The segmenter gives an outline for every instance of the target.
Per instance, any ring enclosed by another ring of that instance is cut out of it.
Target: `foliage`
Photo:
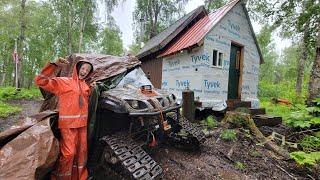
[[[1,72],[0,86],[14,85],[14,64],[12,60],[12,54],[16,40],[18,40],[18,50],[21,60],[19,64],[19,68],[21,80],[20,87],[31,87],[34,77],[48,60],[53,60],[60,56],[65,56],[75,52],[82,52],[93,51],[98,52],[100,47],[96,46],[99,29],[97,21],[94,15],[97,4],[99,0],[84,0],[62,1],[53,0],[51,1],[26,1],[24,17],[20,14],[21,10],[21,1],[15,0],[0,2],[0,18],[2,23],[0,25],[0,39],[1,43],[0,54],[0,74]],[[23,42],[21,42],[21,20],[25,21]]]
[[[246,168],[245,164],[239,161],[236,161],[234,165],[236,169],[242,170]]]
[[[306,153],[302,151],[295,151],[290,153],[290,157],[294,159],[299,165],[308,165],[313,166],[320,161],[320,152],[316,152]]]
[[[21,88],[20,90],[16,90],[16,88],[14,87],[1,87],[0,90],[0,100],[5,100],[3,101],[10,100],[29,99],[27,100],[35,99],[39,99],[41,96],[41,94],[38,88],[33,88],[29,89]]]
[[[304,152],[309,152],[320,151],[320,137],[312,136],[307,135],[307,136],[304,137],[299,143],[299,144],[302,148]]]
[[[298,111],[291,112],[289,116],[285,121],[285,123],[293,127],[308,128],[312,125],[320,125],[320,117],[318,116],[317,116],[320,112],[320,107],[316,106],[307,107],[303,105],[296,105],[295,108]]]
[[[130,54],[135,55],[137,55],[141,49],[139,44],[137,42],[136,44],[134,43],[130,45],[129,46],[129,50],[128,50]]]
[[[288,117],[291,112],[293,112],[292,108],[288,106],[284,105],[276,104],[274,104],[269,101],[262,100],[260,104],[261,104],[261,107],[266,108],[266,113],[270,115],[279,116],[283,117],[285,119]]]
[[[105,54],[114,55],[118,55],[118,56],[123,54],[123,42],[122,42],[120,29],[117,27],[115,23],[112,26],[106,27],[100,35],[101,41],[100,46],[102,49],[101,53]]]
[[[276,84],[269,81],[264,80],[260,80],[259,82],[258,89],[258,96],[261,100],[265,101],[268,99],[276,98],[287,99],[292,103],[295,104],[300,103],[298,104],[303,104],[307,93],[307,84],[305,81],[304,85],[303,92],[301,97],[297,97],[295,91],[295,82],[291,81],[283,81],[280,83]]]
[[[207,10],[211,11],[219,8],[226,4],[228,1],[226,0],[205,0],[205,6]]]
[[[273,27],[271,27],[267,24],[268,25],[263,26],[261,30],[257,35],[257,39],[262,53],[264,58],[264,62],[265,63],[260,66],[260,72],[259,76],[260,80],[265,80],[271,82],[275,81],[276,80],[276,76],[280,76],[279,75],[275,73],[278,73],[276,69],[276,60],[278,56],[275,51],[275,45],[272,38],[271,38],[273,30]]]
[[[209,116],[205,119],[201,121],[201,124],[205,125],[208,129],[211,129],[218,126],[219,122],[218,124],[218,121],[211,115]]]
[[[13,114],[17,113],[21,111],[21,108],[17,107],[11,106],[7,104],[2,101],[0,101],[0,116],[1,118],[5,118],[12,114]]]
[[[234,141],[236,138],[236,131],[233,129],[224,129],[221,133],[220,137],[225,141]]]
[[[145,42],[153,37],[173,23],[178,19],[184,15],[184,6],[187,4],[188,0],[177,0],[173,1],[167,0],[155,0],[151,1],[147,0],[137,0],[135,9],[133,13],[133,17],[135,32],[136,42]]]
[[[243,127],[247,125],[246,121],[244,117],[239,115],[235,115],[237,116],[233,116],[232,122],[232,126],[235,127]]]

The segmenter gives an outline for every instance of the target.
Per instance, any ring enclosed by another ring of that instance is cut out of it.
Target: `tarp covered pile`
[[[0,134],[0,179],[43,179],[53,168],[59,154],[58,131],[56,128],[58,114],[55,110],[57,106],[57,99],[52,95],[42,90],[42,93],[45,99],[40,110],[40,113],[35,115],[30,116],[23,119],[16,125],[6,130]],[[105,81],[109,79],[114,79],[117,75],[126,73],[128,71],[141,63],[136,57],[132,56],[116,57],[116,56],[93,54],[74,54],[68,57],[69,65],[60,69],[55,72],[56,76],[66,77],[71,76],[73,67],[80,59],[86,59],[92,63],[94,67],[92,75],[88,80],[89,83],[95,81]],[[91,106],[95,106],[95,108],[89,107],[89,109],[96,109],[96,104],[89,103]],[[89,117],[94,116],[95,112],[89,112]],[[88,126],[90,131],[90,126]]]

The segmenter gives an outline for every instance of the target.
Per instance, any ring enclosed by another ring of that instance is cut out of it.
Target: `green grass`
[[[19,100],[23,99],[28,100],[36,99],[40,99],[42,96],[39,89],[34,87],[34,88],[27,89],[25,88],[21,88],[18,92],[15,87],[0,87],[0,100],[6,101],[9,100]]]
[[[259,87],[258,96],[260,100],[268,100],[274,98],[288,99],[291,103],[298,104],[303,104],[305,99],[307,96],[307,89],[308,83],[307,85],[306,80],[303,85],[302,93],[301,97],[297,97],[295,90],[295,81],[283,81],[279,83],[270,83],[269,81],[265,81],[261,80],[260,82],[259,80]]]
[[[261,108],[265,108],[268,115],[279,116],[283,117],[284,118],[288,118],[290,114],[290,113],[294,112],[294,109],[293,109],[289,106],[279,104],[275,104],[273,103],[269,100],[263,99],[265,100],[261,100],[260,104]]]
[[[0,116],[1,118],[5,118],[12,114],[15,114],[21,112],[21,108],[19,107],[15,107],[7,104],[2,101],[0,101]]]
[[[0,87],[0,117],[4,118],[10,116],[8,115],[15,114],[21,112],[22,109],[19,107],[12,106],[6,103],[6,101],[13,100],[31,100],[40,99],[42,96],[39,89],[34,87],[29,89],[21,88],[20,90],[16,90],[16,88],[14,87]]]

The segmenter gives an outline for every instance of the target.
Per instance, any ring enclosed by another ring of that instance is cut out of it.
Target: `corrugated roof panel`
[[[169,45],[167,49],[162,52],[158,57],[161,57],[169,55],[187,48],[192,46],[200,42],[209,31],[230,11],[239,1],[240,0],[235,0],[230,3],[205,16],[194,24],[194,25],[187,30],[183,35],[170,45]]]

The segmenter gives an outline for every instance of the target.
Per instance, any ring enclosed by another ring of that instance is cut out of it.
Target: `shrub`
[[[236,169],[242,170],[246,168],[245,164],[241,162],[237,161],[236,161],[234,165]]]
[[[223,139],[225,141],[234,141],[236,138],[236,131],[232,129],[224,129],[221,133],[221,139]]]
[[[301,140],[299,144],[300,144],[300,145],[303,149],[303,151],[308,152],[316,151],[320,151],[320,137],[312,136],[306,135],[308,136],[306,136]]]
[[[28,89],[22,88],[19,90],[18,90],[14,87],[1,87],[0,90],[0,100],[5,100],[3,101],[10,100],[26,99],[30,100],[31,99],[39,99],[41,96],[40,90],[38,88],[34,88]]]
[[[219,122],[218,124],[218,121],[211,115],[209,116],[205,119],[200,122],[209,129],[211,129],[218,126]]]
[[[290,153],[290,157],[294,159],[297,163],[297,164],[302,165],[313,166],[320,161],[320,152],[316,152],[306,153],[302,151],[295,151]]]
[[[12,114],[13,114],[17,113],[21,111],[21,108],[17,107],[11,106],[7,104],[2,101],[0,101],[0,116],[1,118],[5,118]]]

